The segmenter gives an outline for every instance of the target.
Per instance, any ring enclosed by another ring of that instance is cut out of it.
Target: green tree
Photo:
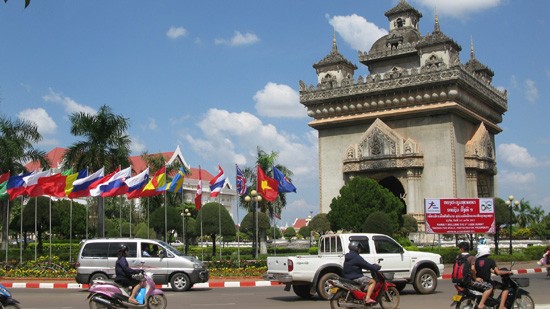
[[[71,238],[71,230],[73,239],[86,239],[86,206],[75,202],[71,203],[71,201],[65,200],[60,200],[52,203],[59,214],[59,221],[55,223],[54,233],[65,239]],[[71,206],[72,208],[72,215],[71,212]]]
[[[311,230],[308,225],[307,227],[306,225],[304,226],[303,226],[299,229],[298,234],[300,235],[305,239],[309,239],[309,238],[311,235]]]
[[[516,213],[517,221],[518,224],[520,228],[525,228],[532,220],[532,208],[530,205],[529,201],[526,201],[522,198],[519,204],[520,205],[514,206],[514,212]]]
[[[150,225],[155,231],[157,235],[162,235],[163,239],[165,234],[165,228],[168,233],[168,239],[163,240],[167,242],[172,242],[174,239],[174,232],[177,230],[181,230],[182,222],[181,211],[174,207],[168,206],[165,213],[165,206],[158,208],[151,213],[150,221]]]
[[[293,227],[289,227],[285,229],[284,233],[284,237],[287,238],[288,241],[291,242],[292,238],[296,236],[296,232],[294,228]]]
[[[345,230],[359,232],[364,231],[364,222],[374,211],[381,211],[387,214],[391,220],[392,228],[397,231],[402,225],[402,215],[404,211],[404,206],[401,200],[384,187],[378,184],[375,180],[363,177],[354,177],[345,184],[340,190],[340,195],[333,199],[330,206],[332,210],[328,213],[327,217],[331,224],[332,231]]]
[[[400,230],[400,233],[402,237],[407,237],[409,233],[413,233],[418,232],[418,223],[416,219],[411,215],[410,214],[407,214],[403,215],[403,225]]]
[[[275,240],[278,239],[280,239],[282,235],[281,231],[279,227],[274,226],[269,229],[268,237],[269,237]]]
[[[323,213],[319,213],[321,214],[318,214],[312,218],[308,225],[312,231],[316,232],[322,235],[323,234],[331,230],[330,223],[327,217],[327,214]]]
[[[271,153],[267,153],[259,147],[257,147],[257,152],[256,165],[251,167],[244,167],[243,172],[249,183],[249,188],[257,188],[257,165],[265,172],[267,176],[273,178],[273,167],[275,167],[281,171],[291,182],[293,173],[287,167],[280,164],[275,164],[278,157],[278,153],[273,151]],[[272,202],[267,201],[264,199],[260,202],[258,204],[260,211],[267,214],[272,220],[275,215],[279,215],[286,206],[286,193],[282,193],[280,192],[276,200]],[[252,202],[249,203],[244,200],[246,196],[240,196],[240,204],[250,212],[256,204]],[[266,238],[263,235],[260,239],[260,254],[267,254]]]
[[[133,234],[135,237],[142,238],[148,238],[153,239],[157,238],[154,230],[152,229],[148,229],[147,224],[146,222],[140,222],[135,226]]]
[[[235,224],[228,211],[220,203],[214,202],[209,202],[202,206],[197,215],[197,221],[195,224],[195,233],[200,235],[201,221],[202,223],[202,229],[203,235],[209,235],[213,244],[212,249],[212,256],[216,256],[216,236],[231,236],[235,235],[236,231]],[[220,214],[221,216],[221,235],[220,234]]]
[[[499,198],[495,198],[494,200],[495,206],[494,204],[495,214],[495,222],[496,228],[494,236],[495,248],[495,254],[498,255],[499,253],[499,244],[500,236],[503,231],[501,227],[504,225],[509,225],[510,221],[510,210],[503,199]],[[512,212],[512,223],[516,221],[514,214]]]
[[[32,146],[43,138],[38,131],[36,124],[27,121],[19,120],[12,120],[0,115],[0,173],[10,172],[12,176],[26,171],[25,164],[29,162],[35,161],[39,162],[42,168],[49,168],[49,162],[47,161],[45,152],[36,149]],[[8,216],[8,195],[0,196],[2,207],[2,227],[8,226],[10,220]],[[8,233],[2,233],[2,249],[5,249],[8,242]]]
[[[44,234],[49,231],[51,221],[52,232],[58,228],[60,218],[57,205],[58,202],[51,202],[51,217],[50,214],[50,199],[46,197],[36,197],[31,200],[25,205],[23,205],[23,233],[22,238],[25,239],[27,234],[35,232],[35,217],[36,219],[37,243],[37,250],[40,254],[44,254],[43,249]],[[18,233],[21,227],[21,204],[17,202],[17,206],[12,209],[15,215],[10,225],[10,228]]]
[[[393,237],[398,227],[393,223],[390,215],[382,211],[375,211],[370,214],[367,218],[364,223],[363,231],[369,233],[379,233],[388,235]]]
[[[71,122],[71,134],[78,137],[83,137],[83,140],[76,142],[67,148],[64,157],[67,166],[76,170],[87,169],[95,171],[103,167],[108,171],[112,171],[121,166],[126,167],[130,165],[129,157],[131,140],[127,133],[129,127],[129,123],[128,119],[122,116],[113,114],[110,106],[102,105],[96,115],[83,112],[74,113],[68,118]],[[104,199],[98,196],[96,213],[97,215],[97,227],[100,237],[105,237],[104,220]]]
[[[249,235],[254,242],[255,240],[255,227],[256,221],[254,216],[254,212],[248,212],[244,217],[241,222],[240,231]],[[270,227],[270,222],[269,218],[266,214],[262,212],[258,212],[258,238],[263,239],[261,238],[266,238],[267,234],[266,232]],[[254,255],[256,251],[254,245],[253,249]]]

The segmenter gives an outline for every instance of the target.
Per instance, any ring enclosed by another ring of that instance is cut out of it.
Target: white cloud
[[[57,125],[54,120],[50,117],[45,109],[41,108],[37,108],[35,109],[25,109],[18,113],[18,118],[22,120],[28,121],[36,124],[38,131],[41,135],[47,135],[56,133]]]
[[[96,110],[88,106],[80,104],[75,101],[69,97],[64,96],[60,93],[57,93],[50,89],[48,94],[43,96],[43,100],[47,102],[52,102],[61,104],[65,110],[68,114],[79,113],[81,112],[94,115],[98,112]]]
[[[244,34],[239,31],[235,31],[233,37],[228,40],[226,39],[218,38],[214,40],[215,44],[219,45],[222,44],[233,46],[250,45],[254,44],[260,41],[260,40],[255,34],[250,32],[244,33]]]
[[[354,15],[342,16],[334,16],[332,17],[328,16],[330,25],[332,25],[335,30],[343,39],[347,43],[354,49],[360,51],[369,51],[373,43],[379,38],[387,34],[387,30],[380,28],[373,23],[369,22],[363,17],[353,14]]]
[[[183,133],[182,135],[195,152],[212,161],[217,161],[226,166],[232,165],[236,163],[240,165],[251,165],[255,160],[257,151],[256,146],[267,152],[275,151],[279,154],[278,162],[286,166],[293,171],[293,181],[298,187],[294,179],[314,179],[318,176],[311,173],[317,170],[317,139],[312,143],[310,132],[304,137],[299,137],[278,131],[276,127],[270,124],[265,124],[257,117],[247,112],[236,113],[218,109],[210,109],[197,125],[201,130],[204,137],[199,138]]]
[[[159,127],[158,126],[155,119],[151,118],[148,120],[150,120],[148,126],[149,129],[151,130],[155,130]]]
[[[500,144],[497,149],[498,157],[507,162],[513,166],[517,167],[530,168],[535,167],[539,165],[536,158],[530,155],[527,149],[518,145],[514,144]]]
[[[497,175],[499,183],[503,185],[514,186],[518,186],[524,187],[527,185],[534,184],[536,181],[536,176],[533,172],[525,173],[514,172],[503,170]]]
[[[451,1],[429,0],[414,0],[414,2],[418,3],[423,6],[428,7],[432,13],[435,9],[439,15],[445,15],[461,19],[467,18],[471,14],[480,12],[497,6],[501,4],[503,0],[463,0],[457,1],[455,0]]]
[[[254,101],[256,102],[255,107],[259,115],[271,117],[281,117],[302,118],[307,116],[304,106],[299,103],[299,93],[287,85],[268,82],[263,89],[258,91],[253,97]]]
[[[145,144],[140,138],[135,136],[130,136],[131,140],[130,149],[131,153],[135,155],[139,155],[147,151],[147,148]]]
[[[528,101],[532,103],[536,102],[537,101],[539,96],[537,87],[536,86],[535,81],[528,79],[524,82],[525,86],[525,96]]]
[[[517,77],[514,75],[512,75],[510,79],[511,86],[514,88],[517,88],[518,84]]]
[[[171,26],[166,33],[167,37],[171,39],[177,39],[177,38],[186,36],[188,33],[188,32],[185,28],[181,27]]]

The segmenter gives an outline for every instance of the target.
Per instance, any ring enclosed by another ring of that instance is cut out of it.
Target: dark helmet
[[[462,242],[461,242],[456,246],[459,248],[464,250],[465,251],[469,251],[470,247],[468,242],[464,241]]]
[[[128,247],[124,244],[121,244],[119,247],[119,251],[117,252],[121,253],[124,253],[128,251]]]
[[[359,251],[362,247],[361,243],[359,241],[355,240],[351,240],[348,246],[349,251],[352,251],[359,252]]]

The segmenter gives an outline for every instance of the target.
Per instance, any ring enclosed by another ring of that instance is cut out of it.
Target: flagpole
[[[164,219],[165,237],[165,242],[168,243],[167,225],[167,195],[165,190],[164,192]]]
[[[73,205],[73,201],[74,200],[70,199],[70,233],[70,242],[69,253],[70,251],[69,257],[71,263],[72,261],[72,219]]]
[[[130,207],[129,205],[129,223],[130,221],[129,234],[130,238],[132,238],[132,214],[133,202],[131,199],[129,202]]]
[[[119,237],[122,237],[122,203],[120,203],[119,210]],[[116,205],[116,202],[117,198],[115,197],[114,196],[113,201]]]
[[[202,243],[203,239],[203,219],[202,210],[201,213],[201,224],[200,228],[201,232],[201,260],[204,261],[204,247]],[[202,196],[201,198],[201,210],[202,208]]]
[[[88,230],[88,218],[89,216],[88,211],[89,205],[87,205],[85,206],[86,216],[86,238],[85,238],[87,241],[89,233]]]
[[[149,239],[150,237],[150,221],[149,204],[149,196],[147,199],[147,233]]]
[[[8,261],[8,255],[9,239],[8,241],[9,231],[8,229],[10,224],[6,224],[5,228],[6,228],[6,237],[7,242],[5,245],[6,250],[5,255],[5,265],[7,265]],[[10,214],[9,208],[10,200],[8,194],[7,199],[7,207],[6,211],[7,221],[9,223],[9,212]]]
[[[222,243],[221,238],[222,240],[221,223],[221,208],[222,206],[220,202],[218,197],[218,210],[219,232],[219,236],[220,258],[220,262],[222,259],[222,249],[221,247]]]
[[[49,200],[49,261],[51,261],[52,255],[52,235],[51,218],[51,197]]]
[[[37,197],[35,197],[35,211],[34,209],[35,215],[34,214],[35,220],[34,221],[35,229],[35,246],[34,250],[35,252],[34,259],[36,262],[37,258],[37,246],[38,242],[37,235]]]
[[[237,248],[238,258],[237,260],[238,268],[240,268],[240,235],[239,237],[240,231],[240,227],[239,208],[239,204],[238,206],[239,200],[239,194],[237,193],[236,203],[237,213]]]
[[[23,239],[23,206],[24,208],[23,201],[23,196],[21,195],[20,201],[21,199],[20,222],[20,231],[21,239]],[[22,265],[22,257],[23,241],[21,241],[20,244],[20,262]]]

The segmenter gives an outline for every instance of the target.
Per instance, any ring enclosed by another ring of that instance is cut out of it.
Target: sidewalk
[[[78,284],[72,279],[29,278],[0,278],[0,282],[7,288],[38,288],[53,289],[57,288],[74,289],[85,289],[89,288],[89,284]],[[217,277],[209,279],[209,282],[195,284],[193,288],[216,288],[239,287],[261,287],[282,285],[277,282],[266,281],[259,278],[239,278],[235,277],[227,278]],[[523,261],[521,262],[516,262],[513,268],[515,274],[538,273],[546,272],[546,268],[542,268],[534,261]],[[450,278],[453,264],[445,264],[444,272],[440,279],[446,280]],[[499,262],[498,267],[510,267],[510,263],[504,262]],[[169,285],[162,285],[161,288],[169,288]]]

